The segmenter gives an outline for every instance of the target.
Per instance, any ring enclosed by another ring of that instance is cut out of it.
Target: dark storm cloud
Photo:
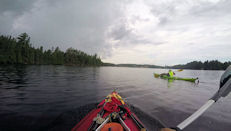
[[[115,45],[115,46],[128,45],[133,45],[133,46],[137,44],[155,44],[157,45],[163,43],[161,42],[156,42],[156,43],[148,39],[143,37],[143,36],[137,34],[134,29],[133,29],[129,27],[128,26],[126,22],[122,21],[120,23],[122,24],[114,25],[114,26],[110,31],[108,35],[108,37],[112,39],[117,41]],[[137,18],[136,20],[139,21],[148,21],[148,19],[143,19]],[[133,19],[132,23],[135,23],[135,20],[134,21]]]
[[[7,35],[7,31],[9,34],[11,29],[12,29],[13,23],[15,19],[16,18],[21,15],[25,12],[31,9],[33,4],[36,1],[34,0],[1,0],[0,3],[0,33],[2,34],[6,33]]]
[[[18,15],[30,9],[31,9],[32,5],[35,1],[36,0],[1,0],[0,3],[0,12],[1,14],[7,12],[12,12],[16,15]]]
[[[27,1],[20,0],[16,1],[10,0],[11,1],[5,0],[0,2],[1,7],[0,18],[1,23],[0,28],[0,34],[10,34],[17,35],[23,32],[27,32],[32,38],[33,45],[38,46],[42,45],[46,48],[50,48],[53,46],[58,46],[62,49],[65,49],[69,47],[73,47],[87,52],[88,53],[97,53],[105,49],[110,49],[108,44],[105,40],[106,33],[115,20],[123,16],[122,10],[124,2],[116,1],[110,1],[106,0],[100,1],[96,0],[92,1],[78,0],[70,0],[66,1],[60,0],[43,0]]]
[[[98,53],[103,58],[109,58],[108,61],[113,62],[122,59],[125,61],[131,58],[138,63],[146,63],[144,57],[150,58],[149,61],[154,61],[148,56],[155,56],[163,64],[169,63],[172,60],[172,62],[178,62],[176,59],[169,59],[173,54],[181,56],[188,52],[188,57],[193,58],[201,52],[196,53],[192,50],[199,51],[199,47],[206,49],[204,53],[214,55],[212,48],[206,48],[212,45],[229,45],[231,28],[230,26],[231,20],[231,1],[225,0],[184,0],[180,1],[176,0],[158,1],[149,0],[145,1],[139,0],[134,1],[128,0],[65,0],[0,0],[0,34],[17,36],[21,33],[26,32],[30,35],[33,46],[37,47],[42,45],[45,49],[57,46],[64,50],[70,47],[76,48],[91,54]],[[225,56],[231,55],[227,48],[222,48],[226,54],[219,54]],[[138,47],[142,56],[136,53]],[[193,48],[185,45],[192,43]],[[153,54],[153,52],[161,52],[157,54]],[[126,59],[121,56],[128,56]],[[140,57],[135,60],[135,56]]]
[[[121,25],[114,27],[110,33],[110,36],[115,40],[120,40],[128,36],[132,33],[132,29],[130,29],[125,25],[127,24],[121,24]]]
[[[153,14],[153,15],[158,17],[160,22],[159,21],[159,25],[164,25],[171,21],[171,19],[175,14],[176,13],[175,6],[175,2],[171,2],[170,4],[166,4],[166,3],[161,4],[161,6],[154,6],[151,10],[151,11]]]

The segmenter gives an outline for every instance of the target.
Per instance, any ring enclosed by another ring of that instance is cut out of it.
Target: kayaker
[[[162,76],[166,75],[170,77],[173,77],[175,74],[171,69],[167,72],[169,73],[163,73],[159,75]]]
[[[168,73],[168,76],[172,78],[175,74],[171,69],[170,69]]]

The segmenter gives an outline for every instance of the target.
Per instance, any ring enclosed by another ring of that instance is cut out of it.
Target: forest
[[[186,64],[182,64],[171,66],[163,66],[153,65],[141,64],[143,65],[135,64],[119,64],[107,63],[103,63],[104,66],[108,66],[123,67],[134,67],[151,68],[161,68],[165,69],[163,68],[170,69],[187,69],[204,70],[225,70],[230,64],[231,66],[231,62],[229,61],[225,62],[221,62],[217,60],[212,60],[208,61],[208,60],[204,62],[198,61],[193,61]]]
[[[190,69],[205,70],[225,70],[230,64],[231,66],[231,62],[229,61],[225,62],[221,62],[217,60],[213,60],[209,61],[208,60],[204,62],[198,61],[193,61],[186,64],[172,66],[169,68],[182,69]]]
[[[67,65],[88,66],[98,66],[102,65],[102,61],[101,60],[97,55],[98,54],[90,55],[89,55],[79,50],[73,48],[69,48],[64,52],[59,49],[59,47],[54,48],[46,50],[44,50],[42,46],[38,48],[33,47],[31,43],[30,42],[30,38],[27,33],[23,33],[16,37],[16,38],[9,36],[5,36],[1,35],[0,38],[0,64],[18,64],[39,65]]]
[[[23,33],[18,36],[19,37],[13,38],[15,37],[1,35],[0,38],[0,64],[16,64],[39,65],[66,65],[89,66],[104,66],[135,67],[158,68],[166,68],[183,69],[187,69],[210,70],[225,70],[231,63],[230,61],[226,62],[221,62],[217,60],[205,61],[206,62],[197,61],[193,61],[186,64],[182,64],[171,66],[165,66],[165,67],[153,65],[148,65],[126,64],[118,64],[118,65],[110,63],[103,63],[100,58],[96,54],[92,55],[87,54],[82,51],[72,48],[68,48],[65,52],[61,51],[58,47],[46,50],[45,51],[41,45],[39,48],[34,48],[30,42],[30,38],[27,33]]]

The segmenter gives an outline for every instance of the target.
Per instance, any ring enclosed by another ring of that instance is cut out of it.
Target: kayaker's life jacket
[[[169,73],[169,77],[173,77],[174,75],[173,71],[170,70]]]

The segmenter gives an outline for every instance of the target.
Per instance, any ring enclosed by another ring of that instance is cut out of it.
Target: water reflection
[[[168,79],[168,82],[167,87],[170,88],[172,84],[172,82],[175,80],[171,79]]]
[[[0,85],[3,85],[0,87],[7,89],[16,89],[24,87],[26,87],[28,79],[27,80],[26,66],[5,66],[1,68],[0,69]]]
[[[180,77],[200,77],[200,82],[198,85],[184,81],[169,81],[162,79],[157,79],[153,77],[153,72],[159,73],[168,72],[164,69],[134,68],[126,68],[108,67],[92,68],[90,67],[84,68],[69,66],[0,66],[0,130],[13,128],[16,129],[33,129],[37,127],[45,126],[62,114],[69,111],[73,112],[79,107],[100,101],[109,93],[114,89],[117,88],[122,97],[126,98],[128,103],[141,108],[141,110],[153,117],[156,117],[163,121],[166,125],[175,126],[187,116],[193,112],[212,96],[217,90],[219,86],[219,78],[224,71],[210,71],[184,70],[176,75]],[[200,123],[203,123],[203,129],[208,130],[230,129],[231,127],[230,121],[231,117],[230,108],[231,106],[230,97],[226,97],[224,101],[213,106],[202,118],[196,125],[193,125],[186,130],[193,131],[196,126],[200,128]],[[209,125],[208,121],[216,124],[218,120],[222,126]]]

